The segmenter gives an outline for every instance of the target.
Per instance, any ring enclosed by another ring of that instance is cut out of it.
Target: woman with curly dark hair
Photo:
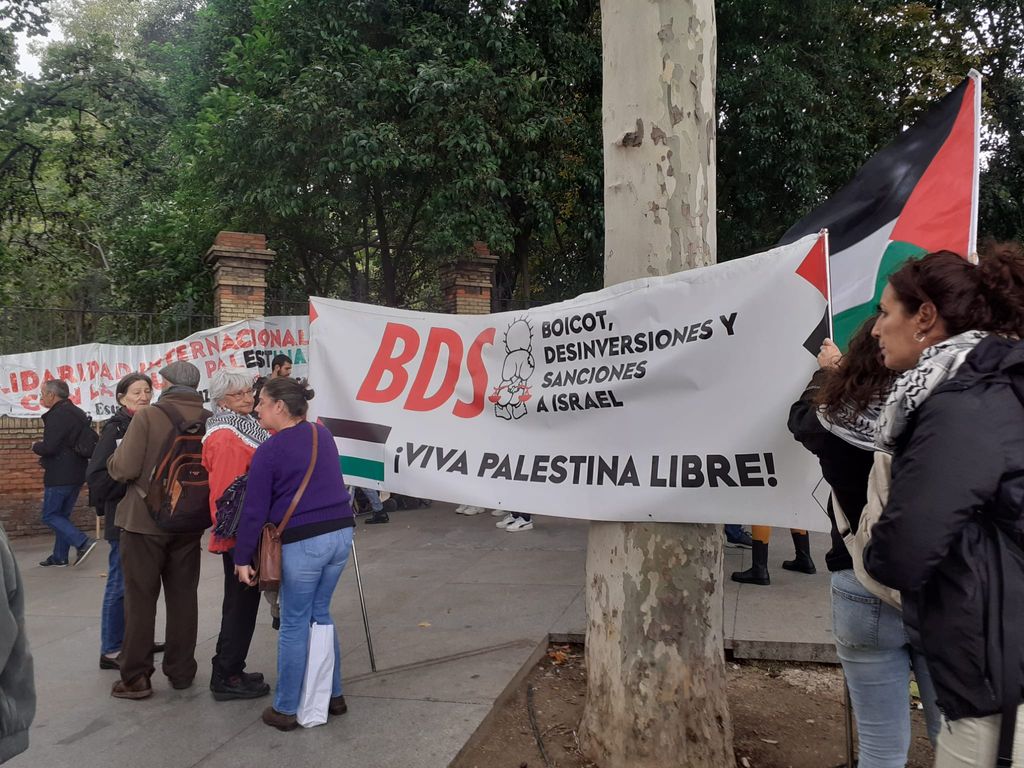
[[[908,262],[890,276],[881,298],[879,317],[873,329],[887,367],[900,374],[879,418],[878,449],[892,453],[892,483],[888,501],[864,552],[864,566],[874,579],[901,592],[905,619],[927,657],[945,719],[936,750],[936,768],[996,765],[1024,766],[1024,642],[1020,612],[1024,599],[1024,347],[1024,255],[1018,245],[987,248],[976,265],[946,250]]]
[[[861,582],[837,521],[837,511],[845,514],[844,525],[857,532],[868,496],[869,475],[873,464],[875,435],[880,408],[896,376],[883,365],[876,340],[871,335],[873,317],[851,339],[848,352],[842,356],[836,346],[826,339],[818,358],[820,366],[800,400],[791,407],[789,426],[797,440],[818,457],[824,477],[833,490],[826,509],[831,522],[832,546],[825,559],[831,577],[834,642],[847,679],[857,726],[861,768],[902,768],[906,763],[911,737],[908,695],[910,674],[913,669],[922,696],[930,736],[934,742],[940,723],[934,692],[923,657],[912,649],[899,606],[886,602]]]

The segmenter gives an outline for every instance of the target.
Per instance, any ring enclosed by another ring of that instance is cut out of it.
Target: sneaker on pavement
[[[505,531],[510,532],[518,532],[532,530],[533,528],[533,522],[520,517],[515,517],[510,523],[505,526]]]
[[[99,659],[99,668],[102,670],[120,670],[120,652],[117,655],[113,656],[102,654]]]
[[[495,517],[502,517],[507,514],[505,510],[495,508],[490,510],[490,514]]]
[[[118,680],[114,685],[112,689],[111,695],[116,698],[135,700],[146,698],[152,695],[152,688],[149,679],[144,675],[140,675],[135,680],[130,683],[126,683],[122,680]]]
[[[487,510],[484,507],[468,505],[461,514],[468,515],[477,515]]]
[[[289,715],[278,712],[272,707],[267,707],[262,714],[262,719],[264,723],[283,731],[289,731],[295,729],[298,725],[295,715]]]
[[[507,513],[505,517],[494,525],[498,528],[504,529],[513,522],[517,518],[511,513]]]
[[[211,689],[213,693],[213,698],[218,701],[225,701],[235,699],[249,699],[262,697],[271,693],[268,683],[251,681],[242,675],[235,675],[227,678],[216,677],[211,683]]]
[[[328,710],[330,716],[339,716],[345,714],[348,710],[347,704],[343,695],[336,697],[331,697]]]
[[[43,567],[68,567],[68,561],[61,561],[57,560],[51,555],[45,560],[40,562],[39,565]]]
[[[89,556],[99,543],[97,539],[87,538],[87,540],[82,547],[76,547],[77,558],[73,566],[77,566],[83,563],[88,556]]]
[[[753,541],[751,536],[747,531],[743,531],[736,537],[727,537],[726,546],[733,548],[743,548],[748,549],[752,548]]]
[[[465,510],[471,505],[461,504],[457,506],[454,510],[456,514],[465,514]]]

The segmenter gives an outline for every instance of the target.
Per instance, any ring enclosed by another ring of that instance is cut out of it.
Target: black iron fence
[[[309,299],[296,300],[294,299],[285,300],[268,298],[265,304],[265,316],[303,316],[308,315],[309,305]]]
[[[98,342],[114,344],[152,344],[178,340],[215,325],[213,316],[206,314],[185,314],[43,307],[0,306],[0,354],[12,354]]]

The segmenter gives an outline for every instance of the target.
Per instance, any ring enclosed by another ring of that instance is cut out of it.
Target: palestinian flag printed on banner
[[[357,480],[356,484],[362,487],[382,488],[385,467],[384,463],[386,442],[391,432],[391,426],[368,422],[322,416],[316,420],[327,428],[334,438],[339,450],[339,459],[342,473],[348,481]],[[311,325],[317,320],[317,313],[311,301],[309,307],[309,318]]]
[[[386,443],[392,427],[385,425],[322,416],[319,420],[335,438],[339,448],[339,455],[342,474],[347,478],[358,478],[378,483],[384,481],[384,455]]]
[[[976,249],[979,159],[981,75],[972,69],[965,80],[926,112],[917,123],[867,161],[850,183],[790,228],[778,243],[783,246],[822,229],[829,230],[831,293],[835,341],[843,349],[856,329],[874,312],[888,277],[907,259],[945,248],[968,258]]]

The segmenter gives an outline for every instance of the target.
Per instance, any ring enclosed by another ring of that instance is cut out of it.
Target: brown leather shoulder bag
[[[282,543],[281,536],[307,487],[316,463],[318,454],[318,430],[316,424],[312,424],[312,454],[310,463],[301,484],[280,524],[266,523],[262,529],[256,567],[259,591],[279,591],[282,573]]]

